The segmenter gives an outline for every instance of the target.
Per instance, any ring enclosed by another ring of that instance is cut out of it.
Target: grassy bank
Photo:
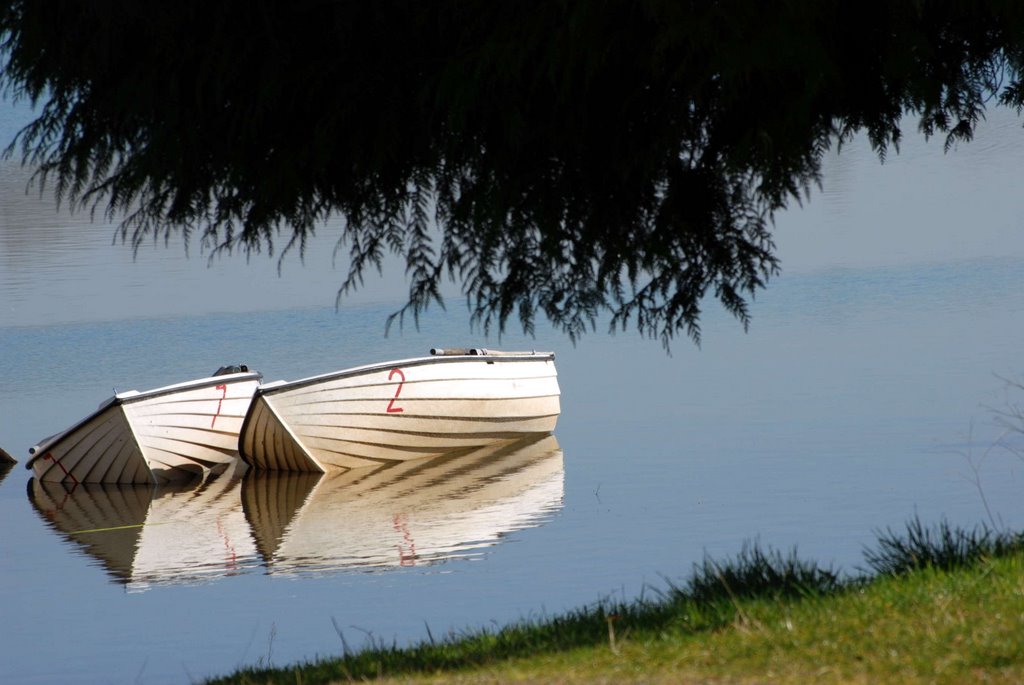
[[[1024,535],[993,532],[985,527],[969,531],[942,525],[929,530],[915,520],[899,535],[886,531],[865,555],[866,569],[850,575],[755,546],[744,548],[736,558],[720,562],[705,558],[685,583],[662,590],[653,598],[626,604],[601,604],[547,620],[511,625],[499,631],[479,631],[454,640],[430,641],[404,649],[382,645],[332,659],[281,669],[245,669],[213,683],[343,683],[352,681],[494,683],[709,683],[1024,683]]]

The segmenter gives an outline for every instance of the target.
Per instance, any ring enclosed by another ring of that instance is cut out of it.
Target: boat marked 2
[[[416,565],[416,545],[408,525],[408,514],[404,513],[396,513],[392,515],[393,527],[395,531],[401,533],[402,537],[402,541],[397,545],[397,549],[399,557],[399,565],[404,567]]]
[[[399,368],[395,368],[390,371],[388,378],[389,381],[393,379],[397,374],[399,376],[400,380],[396,388],[394,396],[390,401],[386,409],[386,413],[401,413],[405,410],[400,407],[394,407],[395,403],[399,398],[400,393],[406,379],[403,371]]]

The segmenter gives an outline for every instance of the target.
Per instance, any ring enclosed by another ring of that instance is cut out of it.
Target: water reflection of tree
[[[991,506],[983,480],[983,472],[988,461],[997,453],[1009,454],[1018,459],[1024,461],[1024,408],[1018,399],[1024,391],[1024,382],[1004,377],[1000,377],[1004,385],[1002,403],[997,406],[986,406],[999,433],[981,449],[975,443],[973,421],[967,437],[966,448],[960,452],[964,458],[971,472],[967,477],[976,490],[989,522],[994,530],[1004,530],[1005,526],[999,514]]]
[[[1024,382],[1006,378],[1002,378],[1005,386],[1005,400],[1001,406],[990,408],[995,420],[996,425],[1001,428],[1002,432],[996,442],[998,446],[1018,458],[1024,461],[1024,409],[1019,398],[1024,395]]]

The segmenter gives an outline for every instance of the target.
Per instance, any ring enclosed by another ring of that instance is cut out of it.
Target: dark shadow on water
[[[13,469],[17,462],[3,459],[3,454],[1,449],[0,451],[0,474],[0,484],[4,481],[7,476]]]

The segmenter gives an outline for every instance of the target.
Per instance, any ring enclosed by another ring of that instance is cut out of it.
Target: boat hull
[[[42,442],[31,450],[32,457],[27,464],[39,480],[72,483],[159,483],[186,480],[203,474],[211,469],[237,460],[238,434],[261,376],[256,372],[249,372],[210,377],[140,393],[133,391],[118,394],[102,404],[98,410],[67,430]]]
[[[239,438],[239,456],[252,467],[261,470],[330,472],[390,462],[433,457],[554,430],[560,410],[557,376],[552,354],[428,357],[372,365],[297,381],[261,386],[256,392]]]

